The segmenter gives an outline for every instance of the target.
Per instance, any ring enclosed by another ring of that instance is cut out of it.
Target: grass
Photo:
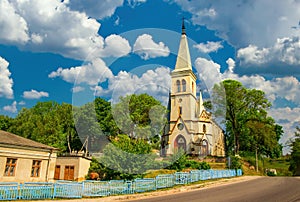
[[[265,175],[265,170],[268,169],[276,169],[277,173],[277,176],[291,176],[292,174],[288,169],[290,164],[289,163],[289,158],[287,157],[281,157],[277,159],[273,159],[267,158],[259,159],[258,164],[259,172],[256,172],[256,170],[251,170],[250,168],[252,165],[255,169],[255,157],[249,156],[245,157],[242,157],[243,164],[242,167],[243,170],[245,175]]]

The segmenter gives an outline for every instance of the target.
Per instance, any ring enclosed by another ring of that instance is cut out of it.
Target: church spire
[[[174,72],[175,71],[188,70],[192,70],[190,54],[188,44],[185,27],[184,22],[184,17],[182,20],[182,33],[179,48],[176,63]]]

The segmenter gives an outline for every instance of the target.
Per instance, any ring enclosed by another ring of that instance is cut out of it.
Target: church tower
[[[201,154],[217,156],[224,156],[224,138],[223,131],[211,118],[211,114],[204,109],[201,92],[200,91],[198,99],[197,96],[196,82],[197,78],[192,69],[191,59],[189,49],[184,22],[183,19],[182,26],[182,30],[179,48],[175,67],[171,74],[171,89],[169,103],[168,107],[170,111],[168,127],[165,127],[165,131],[162,140],[162,155],[170,155],[180,149],[184,150],[188,154]]]

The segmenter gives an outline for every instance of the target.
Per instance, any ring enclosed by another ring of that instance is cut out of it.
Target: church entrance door
[[[185,153],[186,151],[186,141],[184,137],[185,136],[179,135],[178,135],[175,140],[174,145],[175,150],[177,150],[177,151],[181,148]]]
[[[202,142],[201,149],[201,156],[207,156],[208,154],[208,144],[207,140],[203,140]]]

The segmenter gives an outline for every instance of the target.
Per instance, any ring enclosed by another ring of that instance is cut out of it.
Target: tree
[[[154,137],[161,134],[163,127],[166,122],[165,116],[166,110],[164,106],[162,106],[160,102],[151,96],[146,94],[142,94],[138,95],[133,94],[125,97],[120,97],[120,102],[112,106],[112,113],[117,125],[123,133],[127,134],[133,138],[141,138],[145,139],[150,140]]]
[[[72,105],[64,103],[61,105],[56,102],[50,101],[45,102],[38,102],[36,105],[29,109],[25,108],[22,109],[14,120],[12,125],[8,130],[23,137],[31,139],[38,142],[58,148],[63,152],[70,152],[73,150],[79,150],[82,146],[75,129],[72,113]]]
[[[2,130],[6,131],[11,127],[13,120],[13,118],[7,116],[1,115],[0,116],[0,130]]]
[[[132,139],[126,135],[119,135],[113,139],[111,143],[106,146],[103,151],[103,157],[100,158],[100,163],[111,170],[114,170],[116,176],[119,175],[122,179],[126,179],[131,180],[137,176],[141,176],[148,170],[157,168],[157,164],[155,160],[156,155],[152,153],[151,145],[146,142],[145,140],[141,139]]]
[[[229,152],[233,150],[235,154],[238,154],[240,150],[249,151],[255,151],[259,148],[253,148],[253,143],[261,146],[260,151],[265,154],[270,156],[280,153],[279,148],[281,148],[277,142],[282,134],[282,128],[274,123],[276,122],[272,118],[267,116],[267,110],[271,105],[265,96],[265,92],[258,90],[245,88],[240,82],[232,80],[226,80],[219,84],[215,85],[213,89],[213,104],[217,105],[216,115],[221,114],[225,112],[226,120],[225,125],[226,123],[227,148]]]
[[[292,142],[290,146],[291,146],[292,150],[291,155],[290,165],[289,170],[293,172],[293,175],[300,175],[300,128],[298,127],[296,127],[295,138]]]

